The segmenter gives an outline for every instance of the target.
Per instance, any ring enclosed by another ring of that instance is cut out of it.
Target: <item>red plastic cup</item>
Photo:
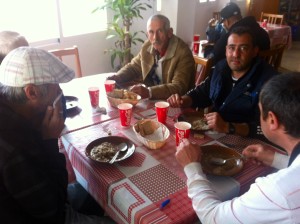
[[[194,34],[193,39],[194,42],[199,42],[200,40],[200,35],[198,34]]]
[[[177,146],[181,143],[183,139],[188,139],[190,134],[191,125],[190,123],[181,121],[182,122],[178,122],[174,124],[175,129],[176,141],[176,146]]]
[[[132,109],[133,105],[129,103],[121,103],[123,104],[119,104],[118,106],[120,118],[121,126],[125,127],[129,127],[131,122],[132,113]]]
[[[194,54],[198,54],[199,52],[200,42],[194,42],[193,44],[193,48]]]
[[[169,106],[169,103],[168,102],[164,102],[162,101],[160,102],[156,102],[155,104],[157,119],[157,121],[162,123],[165,124],[166,122]]]
[[[105,86],[106,93],[113,91],[115,88],[115,82],[116,84],[115,80],[106,80],[104,84]]]
[[[93,107],[97,107],[99,104],[99,88],[97,87],[89,87],[88,90],[90,98],[91,106]]]

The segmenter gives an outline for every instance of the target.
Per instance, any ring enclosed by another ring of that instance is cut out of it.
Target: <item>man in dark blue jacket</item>
[[[226,59],[222,60],[216,64],[213,74],[202,83],[182,97],[177,94],[175,94],[168,98],[168,101],[172,107],[186,107],[201,108],[212,107],[212,112],[205,115],[209,128],[222,133],[238,134],[244,136],[255,136],[260,130],[258,100],[259,93],[264,83],[271,77],[278,73],[267,63],[257,56],[258,50],[255,37],[251,30],[245,27],[237,27],[230,32],[226,48]]]

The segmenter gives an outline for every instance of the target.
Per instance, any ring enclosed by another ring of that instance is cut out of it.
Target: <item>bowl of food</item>
[[[115,89],[112,91],[107,93],[107,98],[111,106],[116,107],[120,104],[123,103],[129,103],[133,105],[134,106],[141,100],[141,96],[133,92],[123,89]]]
[[[118,149],[118,146],[125,143],[127,147],[125,151],[122,150],[118,155],[115,161],[118,162],[126,159],[132,155],[134,153],[135,149],[135,145],[128,139],[123,137],[115,136],[106,136],[108,137],[104,137],[96,139],[89,143],[86,148],[85,151],[86,156],[93,160],[97,162],[104,163],[110,163],[111,160],[115,155]]]
[[[143,119],[134,124],[133,129],[139,141],[141,142],[147,147],[151,149],[158,149],[164,146],[170,134],[170,132],[168,128],[163,124],[155,120],[149,119]]]

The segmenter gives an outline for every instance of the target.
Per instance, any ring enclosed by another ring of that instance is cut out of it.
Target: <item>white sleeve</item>
[[[271,165],[273,167],[278,169],[282,169],[287,167],[288,165],[289,159],[290,157],[286,155],[279,153],[275,152],[274,159]]]
[[[254,184],[252,184],[250,190],[241,196],[225,202],[221,202],[217,195],[213,190],[210,183],[203,172],[200,163],[191,163],[184,167],[184,171],[188,178],[187,182],[188,190],[188,195],[192,200],[193,208],[202,223],[225,223],[223,222],[234,224],[239,223],[259,223],[263,220],[265,221],[272,220],[273,216],[266,216],[264,212],[270,208],[274,209],[274,205],[269,200],[266,196],[270,188],[272,188],[272,180],[265,181],[269,178],[258,178]],[[274,190],[272,195],[276,195],[276,190]]]

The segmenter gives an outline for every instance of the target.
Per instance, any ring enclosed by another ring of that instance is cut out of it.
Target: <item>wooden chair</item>
[[[194,55],[195,66],[196,74],[195,85],[199,85],[200,83],[206,79],[210,72],[213,65],[213,59],[211,58],[203,58],[196,55]]]
[[[277,45],[268,50],[260,51],[258,55],[264,59],[278,71],[280,67],[283,54],[284,50],[286,46],[285,44],[281,44]]]
[[[213,18],[219,21],[219,23],[221,19],[220,12],[216,12],[218,11],[214,12],[213,13]]]
[[[282,14],[274,14],[266,13],[262,12],[261,15],[260,21],[263,22],[264,19],[267,19],[267,23],[273,24],[277,24],[282,25],[284,19],[284,15]]]
[[[74,46],[69,48],[59,49],[49,50],[48,52],[52,53],[53,54],[57,57],[62,61],[64,56],[72,56],[72,54],[75,58],[76,74],[77,79],[78,77],[82,77],[82,74],[80,61],[78,47],[76,46]]]

